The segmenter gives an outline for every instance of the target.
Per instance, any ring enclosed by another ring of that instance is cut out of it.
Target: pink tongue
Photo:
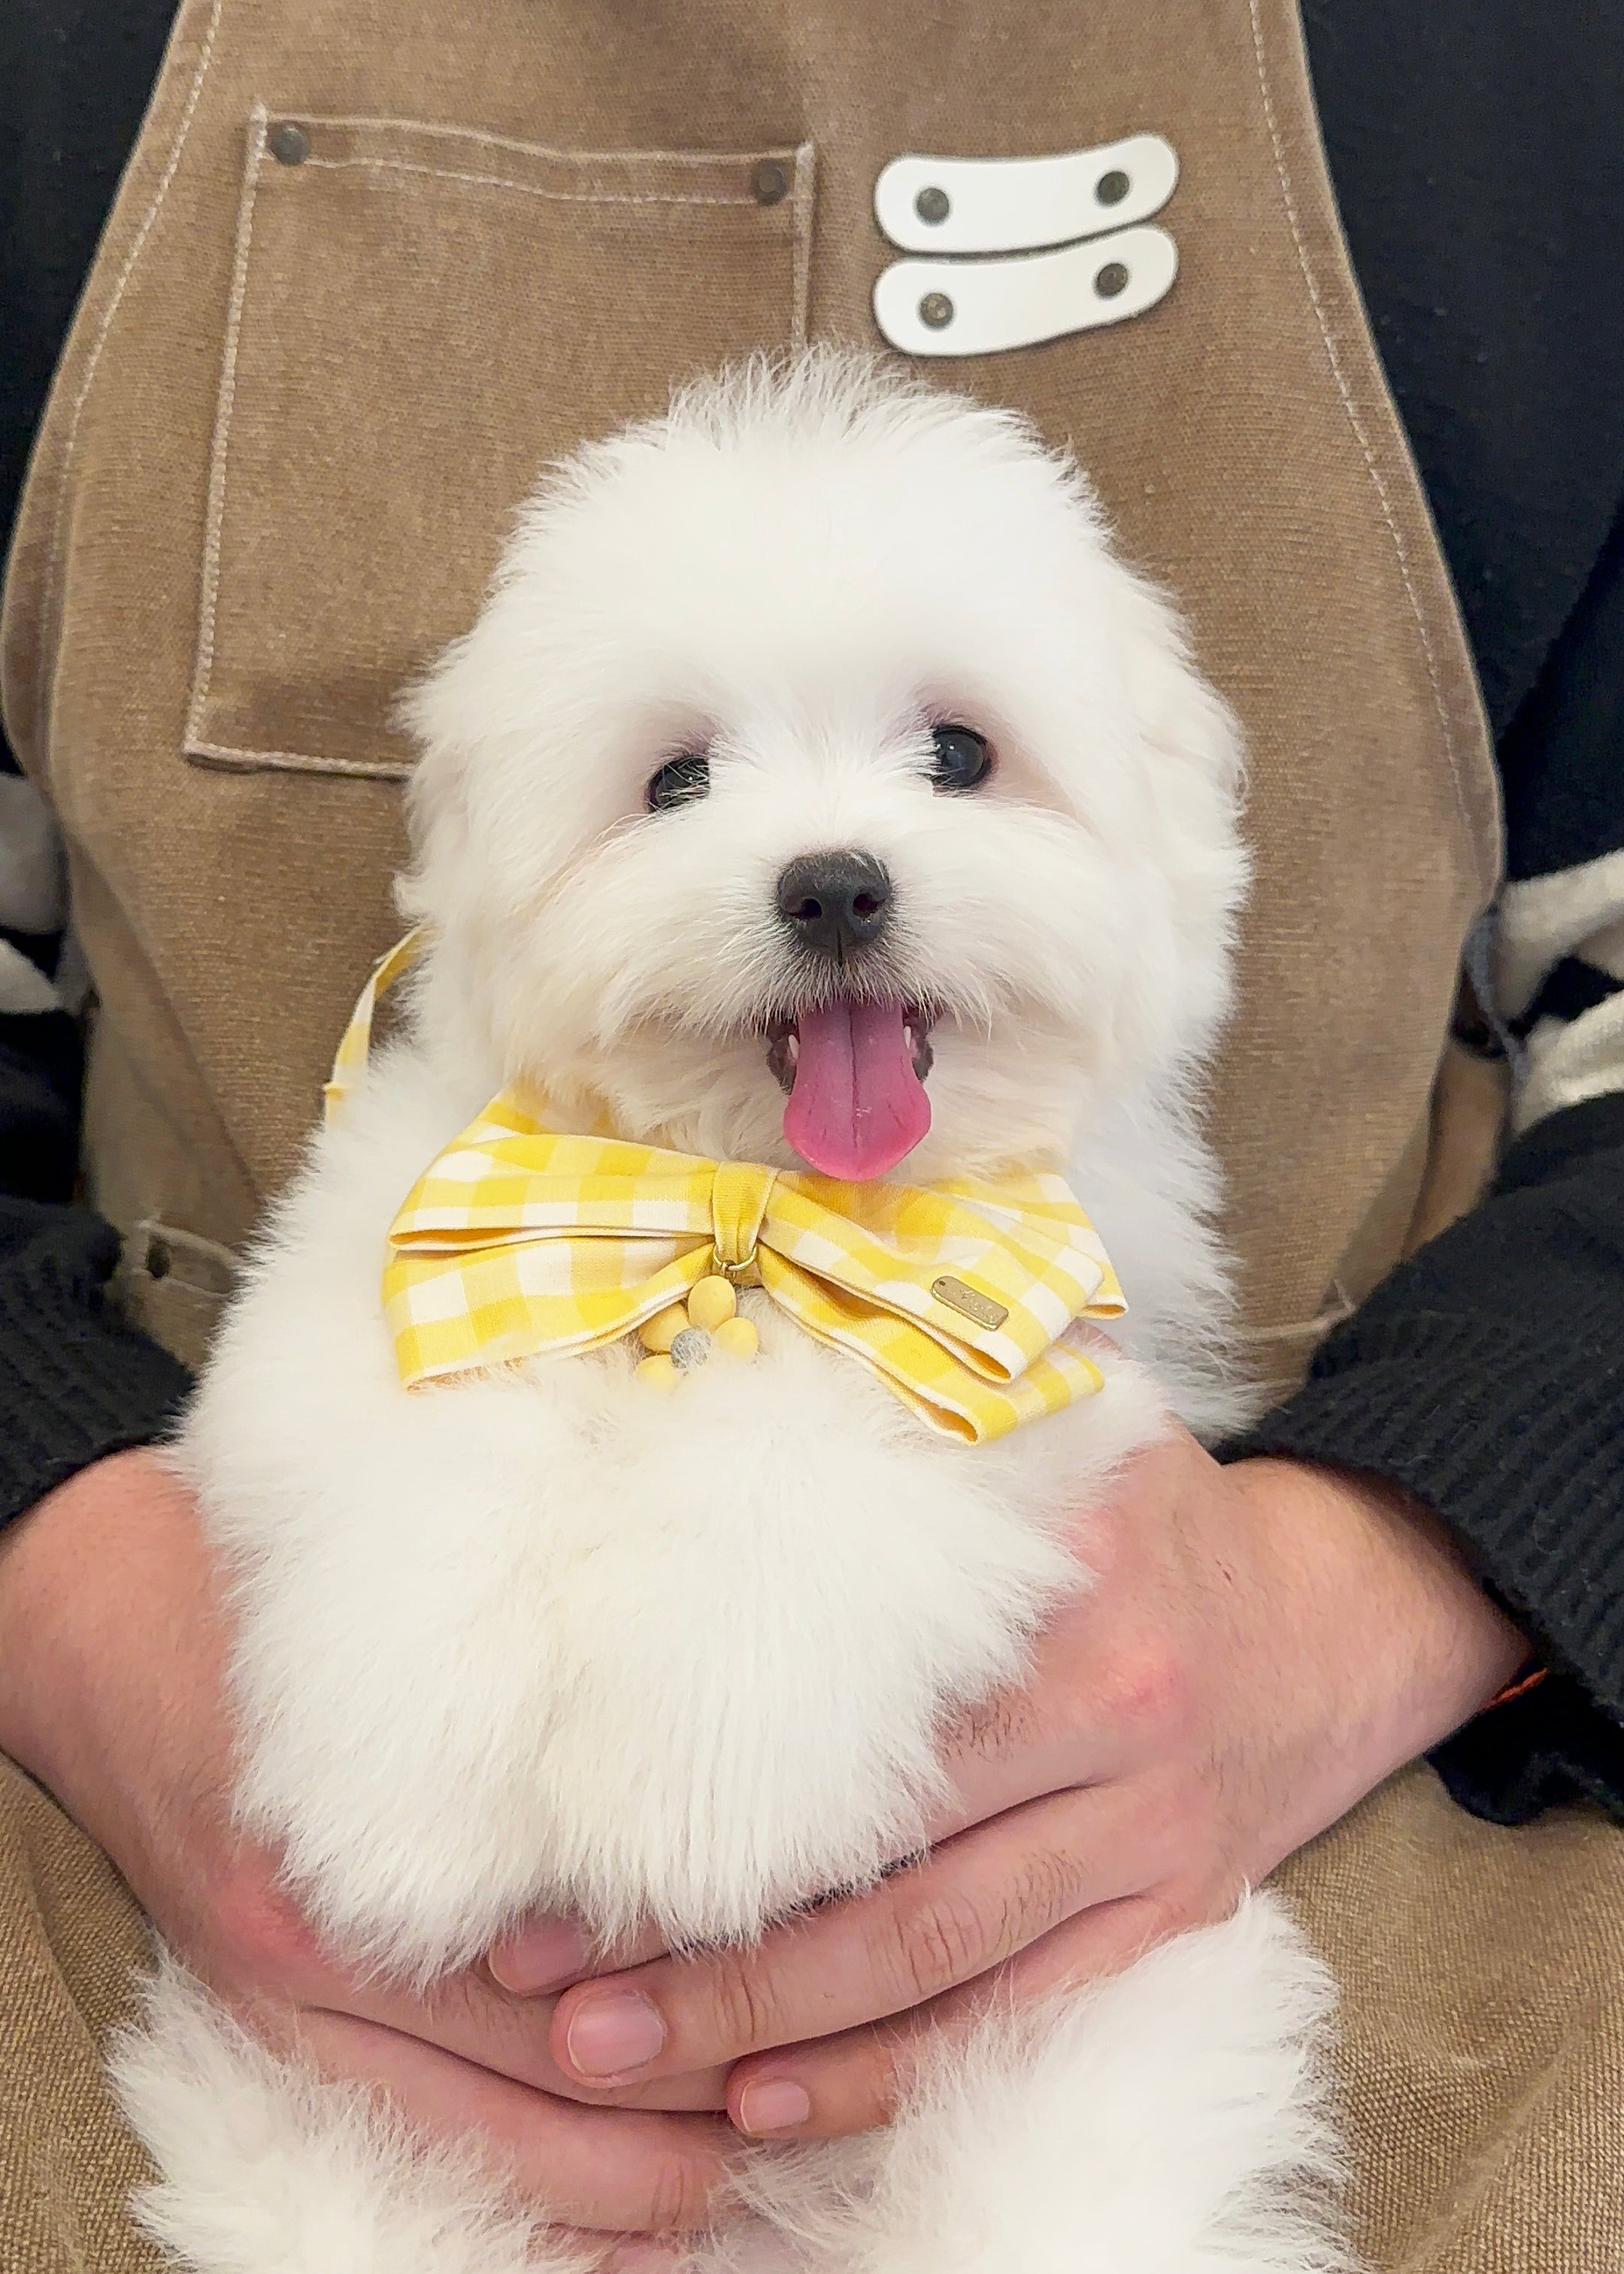
[[[796,1024],[798,1048],[793,1090],[785,1111],[783,1126],[786,1141],[815,1171],[844,1181],[862,1181],[883,1176],[921,1141],[930,1127],[930,1104],[914,1068],[901,1004],[846,1005],[805,1012]]]

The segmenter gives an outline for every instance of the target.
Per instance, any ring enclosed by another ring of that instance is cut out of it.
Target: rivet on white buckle
[[[1135,317],[1157,304],[1171,287],[1178,269],[1174,240],[1159,227],[1140,227],[1049,252],[973,261],[909,260],[892,264],[876,282],[873,304],[877,327],[889,345],[909,355],[939,358],[977,355],[1023,347]]]
[[[1109,145],[1054,155],[1026,158],[949,158],[906,154],[890,162],[877,178],[874,200],[876,219],[886,238],[903,251],[939,255],[1015,252],[1055,246],[1147,221],[1166,203],[1178,178],[1178,161],[1172,147],[1160,135],[1142,132]]]

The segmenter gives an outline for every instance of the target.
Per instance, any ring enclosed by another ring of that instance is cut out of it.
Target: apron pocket
[[[558,152],[471,131],[398,121],[272,117],[257,108],[252,120],[211,471],[198,646],[185,739],[186,756],[206,764],[399,778],[414,755],[390,715],[399,690],[472,620],[517,508],[548,461],[625,418],[661,410],[672,383],[753,351],[804,342],[812,187],[811,147],[735,155]]]

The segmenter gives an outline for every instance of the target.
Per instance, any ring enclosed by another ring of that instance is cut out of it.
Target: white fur
[[[508,2202],[500,2180],[482,2170],[475,2154],[427,2147],[360,2090],[324,2082],[262,2049],[169,1959],[145,1987],[143,2026],[124,2031],[113,2048],[111,2068],[120,2096],[163,2173],[136,2199],[141,2224],[180,2261],[221,2274],[531,2274],[539,2263],[552,2274],[583,2274],[596,2254],[553,2243],[541,2261],[542,2225]]]
[[[742,2173],[739,2191],[779,2237],[791,2233],[816,2274],[981,2274],[1004,2266],[1043,2274],[1346,2274],[1348,2263],[1326,2210],[1339,2169],[1327,2143],[1312,2047],[1328,2009],[1328,1985],[1271,1899],[1255,1896],[1227,1924],[1179,1938],[1088,1992],[991,2016],[965,2041],[943,2044],[889,2132],[862,2136],[843,2150],[761,2155]],[[745,2274],[786,2260],[746,2229],[718,2238],[703,2257],[707,2274]]]
[[[1196,1116],[1202,1066],[1228,1002],[1229,934],[1243,885],[1236,736],[1162,602],[1113,557],[1087,486],[1020,424],[826,353],[693,389],[667,417],[581,452],[528,508],[482,618],[410,701],[425,753],[412,795],[417,861],[402,897],[433,937],[401,1043],[379,1055],[343,1128],[318,1140],[223,1332],[180,1449],[235,1579],[244,1821],[284,1848],[289,1877],[329,1936],[418,1981],[470,1958],[530,1904],[572,1910],[605,1938],[650,1919],[677,1945],[749,1937],[795,1903],[868,1879],[920,1839],[944,1717],[1019,1678],[1033,1628],[1085,1576],[1071,1543],[1089,1496],[1172,1407],[1217,1428],[1244,1404],[1222,1365],[1229,1296]],[[933,1437],[870,1375],[752,1298],[763,1355],[650,1397],[621,1350],[408,1395],[397,1381],[377,1298],[386,1228],[424,1164],[500,1087],[520,1077],[639,1140],[788,1165],[762,1028],[815,988],[773,911],[772,882],[792,856],[848,846],[884,860],[897,895],[876,989],[932,1008],[932,1130],[902,1173],[916,1178],[1068,1161],[1135,1306],[1100,1397],[974,1452]],[[1317,1970],[1274,1908],[1258,1901],[1100,1990],[943,2044],[896,2128],[866,2143],[750,2157],[742,2217],[695,2264],[851,2274],[1314,2272],[1335,2256],[1292,2189],[1324,2163],[1308,2058],[1324,1993]],[[169,2244],[205,2274],[488,2274],[571,2263],[475,2176],[252,2048],[171,1968],[118,2067],[126,2104],[165,2175],[151,2212]],[[943,719],[974,723],[996,747],[996,777],[973,797],[931,787],[929,734]],[[712,753],[708,797],[650,816],[643,787],[666,757],[702,743]]]

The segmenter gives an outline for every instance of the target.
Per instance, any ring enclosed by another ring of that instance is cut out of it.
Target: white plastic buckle
[[[1166,296],[1177,273],[1177,253],[1173,239],[1159,227],[1139,227],[1056,250],[1000,260],[898,261],[881,274],[872,300],[879,330],[891,347],[916,357],[959,357],[1007,350],[1123,321],[1145,312]]]
[[[945,255],[1008,252],[1055,246],[1147,221],[1166,203],[1178,178],[1178,161],[1171,146],[1156,133],[1139,133],[1108,146],[1054,155],[1026,158],[958,159],[906,154],[890,162],[877,178],[873,202],[879,226],[890,242],[906,252]]]

